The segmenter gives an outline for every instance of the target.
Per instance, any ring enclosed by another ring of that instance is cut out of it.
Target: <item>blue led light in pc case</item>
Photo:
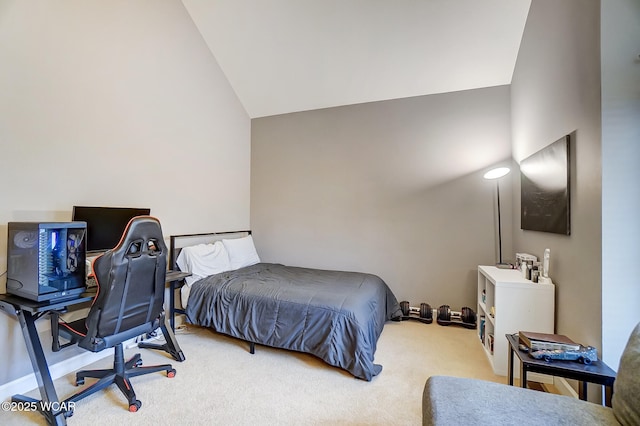
[[[85,262],[86,256],[85,240],[86,230],[86,222],[8,222],[8,239],[7,292],[35,301],[55,301],[73,297],[82,293],[86,286]]]

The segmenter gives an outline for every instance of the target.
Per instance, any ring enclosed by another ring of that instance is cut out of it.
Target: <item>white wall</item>
[[[617,369],[621,353],[632,329],[640,320],[640,280],[634,270],[640,256],[640,171],[640,83],[640,5],[637,0],[601,0],[602,105],[602,257],[602,333],[605,362]]]
[[[6,271],[6,223],[10,221],[70,221],[72,205],[92,205],[148,207],[161,220],[166,238],[171,234],[249,228],[250,156],[250,120],[180,1],[174,0],[44,1],[0,0],[0,196],[0,273]],[[0,316],[0,356],[4,367],[0,369],[0,385],[31,371],[17,321],[4,314]],[[4,292],[5,276],[0,281],[0,292]]]
[[[436,307],[446,303],[458,311],[464,306],[475,306],[477,294],[477,265],[496,263],[496,234],[494,224],[495,183],[481,177],[487,168],[511,159],[509,112],[509,87],[490,88],[324,109],[252,120],[252,154],[251,221],[255,240],[263,260],[302,266],[370,272],[382,277],[400,300],[408,300],[414,307],[424,302]],[[504,253],[511,253],[510,227],[510,185],[507,179],[501,189],[503,207]]]

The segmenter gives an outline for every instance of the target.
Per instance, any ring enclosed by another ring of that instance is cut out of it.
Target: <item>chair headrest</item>
[[[115,255],[120,255],[124,257],[137,257],[143,254],[156,256],[166,253],[166,246],[164,242],[161,226],[158,219],[150,216],[137,216],[130,220],[118,244],[110,251]]]

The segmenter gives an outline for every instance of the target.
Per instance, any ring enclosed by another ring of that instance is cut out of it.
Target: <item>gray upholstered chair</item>
[[[428,379],[424,388],[422,412],[424,425],[451,425],[455,424],[474,425],[589,425],[640,425],[640,323],[632,332],[621,359],[615,382],[611,408],[565,396],[474,379],[439,376],[433,376]]]

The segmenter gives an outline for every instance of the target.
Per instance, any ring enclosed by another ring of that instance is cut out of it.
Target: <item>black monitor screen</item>
[[[147,215],[151,214],[149,208],[98,207],[97,207],[73,206],[72,221],[83,221],[87,223],[87,233],[86,248],[88,252],[96,252],[105,251],[114,248],[118,243],[130,219],[136,216]]]

